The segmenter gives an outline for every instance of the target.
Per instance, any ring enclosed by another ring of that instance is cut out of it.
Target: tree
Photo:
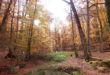
[[[70,2],[65,1],[69,4],[70,4],[72,10],[74,14],[75,19],[77,24],[78,29],[80,38],[81,39],[81,43],[83,48],[85,60],[89,60],[91,58],[88,52],[87,48],[86,44],[87,46],[86,42],[87,43],[84,32],[83,31],[81,25],[80,20],[77,13],[75,6],[72,0],[70,0]]]
[[[14,1],[13,7],[12,12],[13,10],[12,15],[10,27],[10,39],[9,37],[10,41],[9,52],[6,56],[5,58],[13,58],[14,57],[12,47],[13,45],[14,48],[14,43],[13,38],[14,40],[13,36],[14,38],[13,34],[14,28],[13,29],[14,25],[13,27],[14,21],[15,11],[16,1]],[[12,45],[12,46],[11,46],[11,45]]]
[[[61,22],[55,19],[56,23],[55,22],[54,32],[55,33],[54,36],[55,41],[54,39],[55,43],[55,47],[54,45],[55,51],[61,51],[62,47],[63,43],[62,45],[61,38],[62,40],[61,35],[61,31],[60,33],[61,27],[60,28]],[[63,49],[64,49],[64,48],[63,47]]]
[[[72,38],[73,44],[72,49],[74,50],[76,59],[78,57],[79,57],[77,50],[76,52],[75,41],[75,36],[74,31],[75,27],[74,29],[73,17],[73,14],[71,13],[73,13],[71,9],[70,10],[71,15],[71,19],[72,31]]]
[[[10,11],[11,6],[13,1],[11,0],[10,1],[6,10],[4,14],[4,16],[2,20],[2,22],[0,26],[0,32],[5,32],[6,31],[6,27],[7,21]]]
[[[32,17],[30,16],[30,18],[33,18],[31,19],[31,22],[29,27],[29,32],[28,32],[29,36],[28,36],[28,43],[27,43],[27,56],[26,57],[27,59],[30,59],[30,54],[31,54],[32,37],[33,37],[33,25],[34,25],[35,15],[36,14],[37,8],[36,8],[36,3],[35,4],[34,6],[35,9],[34,9],[33,16]],[[36,2],[36,1],[35,1]]]
[[[103,52],[103,29],[102,24],[99,13],[99,9],[98,4],[96,5],[97,17],[100,27],[100,52]]]
[[[87,28],[88,32],[87,36],[88,40],[87,46],[89,46],[87,48],[90,55],[91,55],[90,48],[90,20],[89,7],[89,0],[86,0],[87,4]]]
[[[110,0],[105,0],[106,10],[107,8],[107,14],[109,26],[109,31],[110,29]]]
[[[1,9],[3,0],[1,0],[0,3],[0,11]]]

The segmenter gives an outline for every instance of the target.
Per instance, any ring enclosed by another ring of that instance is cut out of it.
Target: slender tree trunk
[[[58,37],[58,51],[61,51],[61,37],[59,32]]]
[[[55,25],[55,51],[58,51],[58,31]]]
[[[28,0],[26,0],[26,2],[24,6],[23,7],[22,16],[23,18],[26,17],[27,13],[27,8],[28,10],[27,3],[28,5]],[[21,35],[23,33],[24,25],[25,23],[23,19],[22,18],[21,23],[22,27],[21,25],[20,29],[21,33],[20,31]],[[24,36],[21,36],[21,40],[23,40],[22,37]]]
[[[78,29],[81,41],[83,49],[84,49],[84,54],[85,60],[89,60],[91,58],[87,50],[86,42],[87,42],[83,31],[80,23],[80,20],[77,13],[76,9],[72,0],[70,0],[71,7],[75,17]]]
[[[16,27],[16,31],[15,35],[16,33],[14,41],[15,43],[14,48],[14,52],[17,48],[17,41],[19,33],[19,21],[20,9],[20,1],[18,0],[16,0],[18,4],[17,8],[18,6],[17,13],[17,23]]]
[[[2,4],[3,0],[0,0],[0,10],[1,12]]]
[[[110,30],[110,0],[105,0],[105,4],[107,11],[107,15],[109,27],[109,32]]]
[[[80,57],[79,56],[75,46],[75,39],[74,35],[75,36],[74,31],[74,27],[73,23],[74,25],[73,20],[73,16],[71,8],[70,10],[71,14],[71,18],[72,30],[72,36],[73,46],[72,47],[74,51],[75,55],[76,58]]]
[[[11,21],[10,30],[10,42],[13,47],[13,24],[15,12],[14,13],[16,2],[15,0],[14,5],[13,12]],[[12,58],[13,56],[14,58],[13,54],[12,47],[9,46],[9,52],[6,57]]]
[[[96,5],[97,16],[100,27],[100,52],[103,52],[103,30],[102,23],[100,18],[98,5]]]
[[[10,11],[11,6],[13,1],[11,0],[10,1],[10,2],[4,14],[4,16],[2,20],[2,22],[0,26],[0,32],[5,32],[6,31],[6,27],[7,21]]]
[[[90,48],[90,23],[89,10],[89,0],[87,0],[87,31],[88,29],[87,38],[88,38],[87,49],[89,53],[89,55],[91,55]]]
[[[32,20],[30,26],[29,31],[29,35],[27,47],[27,54],[26,58],[29,59],[30,59],[31,51],[31,47],[33,34],[33,29],[35,17],[36,11],[36,5],[35,3],[35,8]]]
[[[16,39],[18,36],[19,25],[19,21],[20,11],[20,1],[18,0],[18,4],[17,15],[17,21],[16,32],[17,30],[16,35]]]

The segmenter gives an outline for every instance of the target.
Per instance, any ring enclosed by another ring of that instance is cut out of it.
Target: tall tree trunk
[[[107,15],[109,26],[109,32],[110,30],[110,0],[105,0],[105,3],[107,11]]]
[[[78,29],[81,41],[84,52],[84,54],[85,60],[89,60],[90,58],[90,56],[88,52],[87,48],[86,44],[87,46],[86,42],[87,42],[83,31],[81,25],[80,20],[77,13],[76,9],[72,0],[70,0],[70,4],[75,17]]]
[[[75,56],[77,59],[79,56],[75,46],[75,39],[74,35],[75,37],[74,30],[74,25],[73,20],[73,16],[71,8],[70,7],[71,17],[72,31],[72,38],[73,44],[72,49],[74,50]]]
[[[27,4],[28,4],[28,0],[26,0],[26,1],[23,7],[22,16],[23,17],[21,21],[21,25],[22,25],[20,28],[20,32],[21,30],[20,34],[24,33],[23,32],[24,27],[25,29],[24,25],[25,23],[23,19],[25,16],[26,18],[27,12],[26,10],[28,9]],[[23,40],[23,36],[19,37],[22,39],[20,40]]]
[[[89,55],[91,55],[90,48],[90,23],[89,10],[89,0],[86,0],[87,4],[87,31],[88,31],[87,35],[88,41],[87,45],[87,49],[89,53]]]
[[[33,34],[33,29],[35,17],[36,11],[36,5],[35,3],[35,8],[32,20],[30,26],[29,30],[29,34],[27,46],[27,53],[26,57],[29,61],[30,58],[31,52],[31,47]]]
[[[19,27],[19,22],[20,10],[20,1],[18,0],[18,2],[16,3],[18,3],[17,16],[17,20],[16,33],[16,39],[18,36],[19,31],[18,33]]]
[[[97,16],[100,27],[100,52],[103,52],[103,30],[102,23],[100,18],[98,5],[96,5]]]
[[[11,0],[10,1],[10,2],[4,14],[4,16],[2,20],[2,22],[0,26],[0,32],[5,32],[6,31],[6,27],[7,21],[10,11],[11,6],[13,1]]]
[[[11,21],[10,28],[10,42],[13,47],[13,25],[13,24],[15,12],[14,9],[15,11],[16,2],[15,0],[14,5],[13,12]],[[9,47],[9,51],[6,57],[12,58],[13,56],[14,58],[12,48],[10,45]]]
[[[55,48],[54,46],[55,51],[58,51],[59,50],[58,45],[58,30],[55,25]]]
[[[19,33],[19,22],[20,10],[20,0],[16,0],[18,4],[17,7],[18,8],[17,11],[17,23],[16,27],[16,31],[15,35],[16,33],[14,41],[15,43],[14,48],[14,52],[17,48],[17,41]]]
[[[0,10],[1,12],[2,4],[3,0],[0,0]]]

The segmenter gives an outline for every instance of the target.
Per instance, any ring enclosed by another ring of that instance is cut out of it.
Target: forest
[[[110,0],[0,0],[0,75],[110,75]]]

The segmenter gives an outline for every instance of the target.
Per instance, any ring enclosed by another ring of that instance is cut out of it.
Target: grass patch
[[[72,52],[51,52],[53,53],[48,53],[46,56],[50,58],[51,58],[52,61],[58,62],[66,60],[68,57],[74,55],[74,53]]]
[[[64,61],[65,60],[70,56],[74,55],[74,53],[72,52],[51,52],[53,53],[49,53],[45,55],[41,56],[40,55],[40,59],[44,60],[48,60],[49,62],[47,64],[43,65],[37,70],[35,70],[31,72],[29,72],[23,75],[83,75],[83,73],[81,72],[79,67],[76,67],[74,68],[70,66],[59,66],[53,65],[54,63]]]

